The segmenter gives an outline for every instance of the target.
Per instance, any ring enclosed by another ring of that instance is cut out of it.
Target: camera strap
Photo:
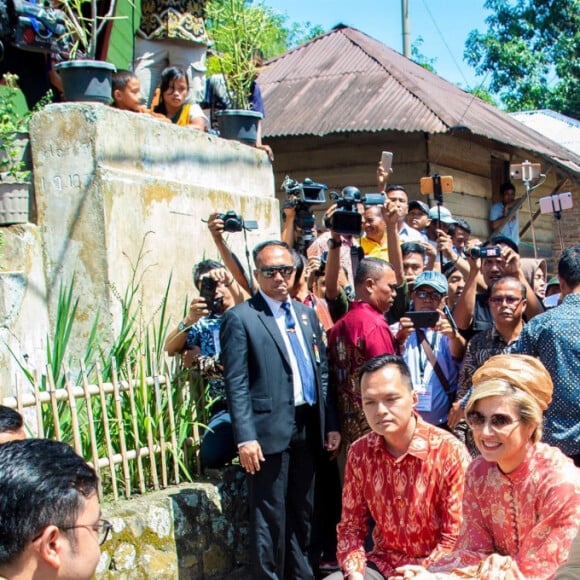
[[[427,341],[425,333],[420,329],[415,330],[419,342],[431,364],[433,369],[445,391],[445,392],[451,404],[454,400],[453,390],[436,358],[432,348],[428,341]]]

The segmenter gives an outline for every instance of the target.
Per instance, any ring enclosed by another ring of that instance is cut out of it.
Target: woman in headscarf
[[[418,566],[407,566],[399,569],[399,578],[419,580],[453,578],[474,578],[489,580],[551,580],[558,568],[565,561],[580,524],[580,470],[558,449],[540,442],[542,431],[542,415],[551,401],[553,386],[550,376],[538,359],[524,355],[498,355],[488,360],[473,376],[473,393],[466,406],[466,420],[471,427],[481,456],[473,460],[467,471],[463,504],[463,526],[454,550],[430,567],[429,572]]]
[[[546,294],[547,268],[546,260],[542,259],[526,258],[521,258],[520,261],[521,269],[524,276],[536,295],[543,301]]]

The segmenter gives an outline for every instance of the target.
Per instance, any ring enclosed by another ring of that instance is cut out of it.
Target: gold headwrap
[[[489,359],[474,373],[472,380],[473,386],[476,392],[478,384],[492,380],[502,379],[515,387],[528,393],[536,399],[542,411],[546,410],[552,399],[553,385],[551,377],[541,362],[535,358],[527,355],[509,354],[511,355],[497,355]]]

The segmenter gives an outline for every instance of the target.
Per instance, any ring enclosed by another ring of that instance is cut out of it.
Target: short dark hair
[[[388,193],[392,191],[397,191],[399,190],[404,192],[407,193],[407,191],[405,187],[401,185],[389,185],[385,191],[387,193]]]
[[[97,493],[98,479],[94,470],[67,444],[49,439],[28,439],[11,441],[0,445],[0,565],[6,565],[17,559],[29,543],[41,534],[47,526],[54,525],[62,530],[75,525],[80,512],[84,506],[84,501]]]
[[[198,288],[201,279],[204,275],[213,270],[218,269],[224,268],[225,266],[219,262],[215,260],[208,259],[202,261],[195,265],[193,272],[193,279],[195,287]]]
[[[139,78],[135,74],[135,73],[129,70],[125,70],[121,69],[114,73],[112,77],[112,91],[113,95],[116,90],[123,90],[131,80]]]
[[[15,410],[4,405],[0,405],[0,433],[15,432],[23,428],[23,419],[21,415]]]
[[[395,366],[398,370],[402,378],[405,385],[411,391],[413,391],[413,384],[409,368],[402,357],[396,355],[386,354],[376,356],[366,361],[359,369],[357,374],[359,383],[361,383],[363,375],[369,373],[377,371],[386,366]]]
[[[252,255],[255,266],[258,267],[259,257],[260,253],[267,247],[274,246],[281,247],[289,251],[291,250],[287,243],[279,240],[268,240],[263,242],[262,242],[255,246],[252,252]]]
[[[451,261],[447,261],[442,267],[442,272],[448,280],[453,273],[453,272],[457,271],[457,268],[455,263]]]
[[[355,287],[362,285],[366,279],[370,278],[377,281],[383,274],[386,268],[394,269],[390,262],[374,257],[366,257],[360,261],[355,274],[354,283]]]
[[[299,281],[303,273],[308,264],[306,258],[295,249],[292,248],[290,249],[296,270],[295,275],[295,281]]]
[[[514,192],[516,188],[515,187],[511,182],[506,182],[500,185],[500,194],[502,194],[509,190],[514,190]]]
[[[460,228],[471,234],[472,229],[469,223],[465,220],[463,218],[455,217],[455,223],[450,224],[448,230],[448,235],[452,236],[457,228]]]
[[[505,245],[509,247],[519,254],[519,249],[517,244],[510,238],[504,235],[497,235],[492,237],[482,244],[483,247],[497,245],[501,244]]]
[[[408,241],[410,242],[405,242],[401,244],[401,251],[403,256],[405,256],[414,253],[420,254],[424,259],[426,255],[426,251],[424,247],[420,243],[416,242]]]
[[[513,282],[517,283],[520,287],[523,300],[527,298],[527,291],[526,287],[519,279],[512,276],[504,276],[493,282],[489,289],[489,296],[491,296],[496,286],[497,285],[504,282]]]
[[[565,249],[558,262],[558,274],[572,290],[573,289],[580,285],[580,245],[575,245]]]

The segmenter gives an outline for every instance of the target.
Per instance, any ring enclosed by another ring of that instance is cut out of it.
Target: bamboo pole
[[[119,440],[121,455],[123,458],[122,466],[125,486],[125,495],[128,500],[131,496],[131,485],[129,464],[127,458],[127,452],[125,435],[120,393],[117,378],[117,370],[114,358],[112,361],[112,380],[114,391],[115,413],[116,419],[118,426]]]
[[[81,456],[83,455],[80,433],[80,427],[76,399],[72,391],[70,379],[70,370],[64,362],[63,367],[65,378],[65,388],[68,394],[68,400],[71,414],[71,418],[73,437],[74,450]]]
[[[37,422],[38,434],[38,438],[44,438],[44,426],[42,408],[42,403],[39,397],[39,386],[40,386],[38,373],[35,369],[33,376],[33,396]]]
[[[175,420],[171,387],[171,382],[168,374],[165,374],[165,383],[168,405],[168,414],[170,434],[172,453],[175,485],[180,483],[179,468],[179,463],[177,457],[178,450],[177,443]]]
[[[167,470],[166,451],[164,422],[162,401],[158,370],[156,360],[156,353],[152,352],[152,361],[154,385],[155,405],[159,436],[159,442],[161,449],[160,459],[161,463],[161,475],[162,485],[165,489],[168,485]]]
[[[107,455],[111,476],[111,480],[114,499],[118,500],[118,490],[116,477],[115,464],[113,460],[113,452],[107,411],[106,400],[101,371],[99,363],[96,363],[97,382],[98,382],[100,400],[104,432],[107,450]]]
[[[128,381],[128,390],[132,420],[133,435],[135,443],[135,449],[140,449],[140,440],[137,419],[137,414],[135,402],[135,395],[133,385],[133,375],[129,364],[127,365]],[[142,495],[146,492],[146,487],[144,475],[142,458],[141,453],[137,453],[136,456],[137,468],[139,483],[139,488]]]
[[[143,406],[146,413],[148,408],[148,395],[144,378],[145,371],[144,364],[144,358],[140,357],[140,374],[139,381],[142,393],[142,397],[144,404]],[[159,482],[156,463],[155,454],[151,452],[150,456],[151,475],[154,489],[159,490]],[[154,447],[152,428],[152,419],[149,413],[146,418],[146,427],[147,445],[151,451]]]
[[[49,363],[47,366],[47,384],[49,392],[52,413],[53,417],[53,421],[55,433],[55,439],[62,442],[62,437],[58,409],[57,402],[55,394],[56,389],[55,388],[51,365]]]
[[[84,393],[84,397],[87,410],[87,417],[90,445],[91,449],[92,463],[99,480],[98,487],[98,497],[101,502],[103,498],[103,492],[100,469],[99,462],[98,447],[95,429],[91,395],[89,391],[89,385],[85,367],[83,361],[80,362],[82,386]]]

